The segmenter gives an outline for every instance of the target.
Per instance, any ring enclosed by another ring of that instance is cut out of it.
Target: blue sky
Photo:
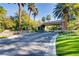
[[[36,5],[37,9],[38,7],[39,13],[36,17],[37,20],[40,20],[42,16],[46,16],[45,17],[50,14],[52,18],[52,20],[54,20],[53,13],[52,15],[53,7],[54,9],[56,4],[46,3],[37,3]],[[0,4],[2,6],[7,10],[7,16],[15,16],[15,14],[18,10],[18,8],[17,4],[11,4],[3,3],[5,4]],[[28,11],[27,4],[24,8],[28,14]],[[33,18],[32,14],[31,17],[32,18]]]

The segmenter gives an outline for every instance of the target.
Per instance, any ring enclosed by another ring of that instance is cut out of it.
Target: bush
[[[7,38],[7,36],[0,36],[0,38]]]
[[[38,29],[36,28],[30,27],[29,31],[32,32],[38,32]]]
[[[4,31],[3,29],[0,29],[0,33]]]

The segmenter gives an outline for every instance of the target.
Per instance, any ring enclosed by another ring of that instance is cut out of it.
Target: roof
[[[57,21],[45,22],[40,25],[43,25],[47,26],[54,25],[58,25],[63,24],[61,23],[65,21],[61,20],[57,20]]]

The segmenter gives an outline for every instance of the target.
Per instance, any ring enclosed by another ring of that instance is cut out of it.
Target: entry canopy
[[[45,22],[39,25],[38,27],[42,25],[48,26],[53,25],[59,25],[63,24],[61,23],[65,21],[62,20],[57,20],[55,21]]]

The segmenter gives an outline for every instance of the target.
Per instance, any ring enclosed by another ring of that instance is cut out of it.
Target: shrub
[[[0,33],[4,31],[3,29],[0,29]]]
[[[7,36],[0,36],[0,38],[7,38]]]

